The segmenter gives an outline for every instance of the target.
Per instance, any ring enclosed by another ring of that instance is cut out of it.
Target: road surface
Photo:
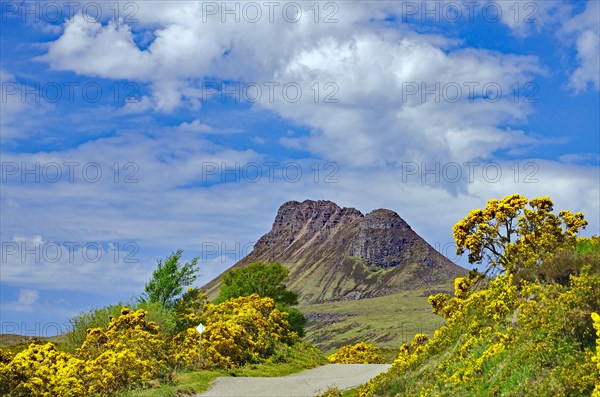
[[[352,388],[363,384],[380,373],[385,371],[392,365],[386,364],[329,364],[284,377],[223,377],[217,378],[208,391],[196,397],[311,397],[318,393],[324,392],[328,387],[335,386],[342,390]]]

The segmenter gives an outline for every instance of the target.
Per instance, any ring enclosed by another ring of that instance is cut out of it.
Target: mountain
[[[358,300],[384,296],[408,290],[416,290],[450,282],[456,277],[464,275],[465,271],[438,252],[415,232],[397,213],[384,209],[375,210],[365,215],[353,208],[342,208],[330,201],[306,200],[302,202],[291,201],[284,204],[279,208],[271,230],[259,239],[251,253],[237,263],[231,268],[239,268],[257,261],[282,263],[290,270],[287,286],[298,293],[301,304],[313,304],[335,301]],[[204,287],[211,299],[217,297],[220,286],[221,274]]]
[[[466,271],[439,253],[424,240],[395,212],[382,208],[364,215],[355,208],[342,208],[332,202],[306,200],[302,202],[290,201],[279,208],[271,230],[259,239],[252,252],[231,268],[239,268],[257,261],[283,263],[290,271],[286,286],[299,293],[299,308],[307,317],[306,339],[323,350],[330,352],[343,345],[364,341],[384,348],[397,349],[401,343],[412,340],[415,333],[431,333],[443,324],[442,318],[433,314],[426,298],[431,294],[440,291],[452,293],[454,278],[466,275]],[[211,299],[216,298],[219,292],[222,274],[203,287]]]

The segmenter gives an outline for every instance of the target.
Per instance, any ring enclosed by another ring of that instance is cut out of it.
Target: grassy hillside
[[[591,313],[600,311],[600,263],[597,256],[583,270],[580,276],[572,278],[568,285],[542,283],[538,281],[520,284],[515,283],[512,276],[501,276],[491,282],[488,288],[469,293],[465,292],[466,279],[456,283],[456,297],[452,299],[439,295],[431,299],[438,313],[445,317],[448,323],[435,332],[433,338],[429,339],[423,335],[416,335],[412,342],[403,346],[391,370],[377,377],[360,390],[360,396],[449,396],[476,397],[501,396],[590,396],[594,387],[600,383],[600,368],[592,359],[596,353],[596,342]]]
[[[380,297],[358,300],[330,302],[318,304],[306,304],[299,307],[308,319],[306,330],[306,339],[316,346],[329,353],[333,350],[347,344],[353,344],[359,341],[371,343],[383,348],[396,349],[403,343],[411,340],[414,334],[421,333],[432,335],[434,330],[443,325],[444,320],[431,312],[431,307],[427,302],[427,298],[430,292],[425,290],[412,290]],[[441,285],[436,289],[452,291],[452,285]]]
[[[63,335],[48,337],[34,337],[15,334],[0,334],[0,350],[8,353],[12,355],[16,354],[21,351],[26,349],[30,344],[34,343],[40,345],[50,342],[54,343],[60,350],[67,350],[67,346],[64,342],[65,337]]]
[[[41,337],[41,336],[32,337],[15,334],[0,334],[0,347],[3,348],[21,344],[28,344],[35,341],[44,342],[50,342],[59,343],[63,342],[64,336]]]

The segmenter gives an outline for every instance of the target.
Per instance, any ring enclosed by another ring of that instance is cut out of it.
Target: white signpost
[[[196,328],[196,329],[199,333],[200,335],[200,339],[202,338],[202,334],[205,328],[203,324],[201,322]]]

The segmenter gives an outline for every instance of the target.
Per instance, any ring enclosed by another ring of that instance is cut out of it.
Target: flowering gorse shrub
[[[87,394],[87,389],[81,376],[84,369],[84,362],[66,353],[58,351],[52,343],[41,345],[32,344],[26,349],[18,353],[8,364],[0,365],[0,395],[9,395],[13,397],[20,397],[39,396],[43,397],[66,396],[83,396]]]
[[[55,345],[51,343],[40,345],[32,344],[26,349],[17,354],[9,363],[3,365],[0,377],[0,391],[13,397],[28,396],[103,396],[110,395],[123,388],[134,386],[166,374],[170,352],[163,337],[159,333],[159,328],[154,322],[145,322],[146,312],[142,310],[131,312],[127,308],[123,308],[120,317],[110,319],[108,327],[89,329],[83,345],[77,350],[75,355],[57,350]]]
[[[569,211],[560,211],[557,215],[553,213],[553,201],[548,197],[541,197],[530,200],[518,194],[514,194],[499,200],[489,200],[485,208],[473,210],[453,227],[453,235],[459,256],[468,250],[469,263],[479,263],[486,260],[491,268],[516,271],[520,269],[536,266],[560,252],[575,249],[577,232],[588,224],[581,212],[573,214]]]
[[[359,396],[485,396],[586,396],[600,397],[600,354],[594,332],[600,337],[600,296],[600,240],[597,236],[590,238],[577,238],[577,231],[587,225],[582,214],[562,211],[557,215],[552,213],[553,203],[547,196],[530,200],[518,194],[499,200],[490,200],[484,210],[475,209],[454,226],[453,232],[459,254],[469,250],[469,262],[478,263],[487,258],[491,269],[498,268],[502,273],[490,281],[472,270],[467,277],[455,279],[453,298],[448,294],[438,294],[428,297],[434,313],[443,317],[448,323],[435,331],[431,340],[420,334],[409,344],[404,344],[391,370],[374,378],[359,390]],[[489,282],[487,286],[478,285],[480,281]]]
[[[1,367],[1,366],[7,364],[11,362],[13,358],[13,354],[0,348],[0,369]]]
[[[159,332],[159,326],[155,323],[146,321],[147,312],[143,310],[132,312],[127,308],[123,308],[120,315],[117,319],[111,318],[107,329],[98,328],[88,329],[88,335],[81,348],[77,349],[76,357],[86,361],[86,377],[90,379],[89,391],[96,392],[116,391],[123,387],[135,385],[156,378],[167,371],[168,351],[165,339]]]
[[[360,342],[356,344],[343,346],[335,353],[329,356],[327,360],[331,363],[346,364],[377,364],[384,363],[384,361],[380,354],[380,350],[375,346],[364,342]]]
[[[455,298],[443,293],[428,298],[435,312],[447,318],[448,324],[435,331],[432,339],[422,334],[416,335],[413,341],[402,346],[391,370],[375,378],[360,389],[360,396],[412,395],[419,396],[453,395],[470,396],[500,395],[505,396],[589,396],[594,392],[594,397],[599,397],[600,371],[600,342],[595,339],[600,336],[600,317],[596,314],[600,309],[600,267],[596,264],[584,266],[579,276],[572,276],[569,286],[526,281],[516,286],[510,273],[499,276],[490,282],[487,288],[464,293],[465,279],[455,282]]]
[[[187,327],[174,335],[162,334],[159,326],[154,321],[147,321],[147,312],[141,309],[133,311],[123,307],[118,318],[110,317],[107,327],[88,328],[83,344],[73,354],[59,351],[53,343],[43,345],[33,344],[14,356],[0,349],[0,395],[9,395],[13,397],[38,396],[110,396],[123,389],[135,387],[156,379],[169,380],[173,369],[199,369],[211,366],[228,368],[267,359],[280,349],[286,349],[297,340],[297,334],[291,330],[286,318],[287,314],[276,309],[274,301],[270,298],[260,298],[256,294],[231,300],[217,305],[206,305],[206,294],[190,288],[175,305],[177,327]],[[196,327],[202,321],[206,328],[201,339]]]
[[[207,305],[202,315],[202,322],[205,327],[202,337],[202,348],[209,362],[216,366],[227,368],[236,367],[247,363],[260,361],[274,353],[277,342],[292,344],[297,338],[297,334],[292,331],[287,320],[287,314],[276,309],[274,300],[270,298],[260,298],[256,293],[249,296],[235,298],[219,304],[211,304]]]
[[[393,364],[397,369],[403,369],[409,367],[419,355],[425,350],[425,346],[429,340],[428,336],[425,334],[416,334],[414,337],[412,342],[408,343],[404,343],[400,348],[399,354],[395,360]]]
[[[596,344],[596,353],[592,360],[596,365],[597,377],[600,381],[600,314],[594,312],[591,315],[594,325],[596,332],[597,339]],[[592,397],[600,397],[600,382],[597,382],[593,392]]]
[[[173,368],[201,369],[206,366],[201,349],[200,342],[200,335],[195,328],[189,328],[174,336],[169,342],[170,358],[170,363]]]

